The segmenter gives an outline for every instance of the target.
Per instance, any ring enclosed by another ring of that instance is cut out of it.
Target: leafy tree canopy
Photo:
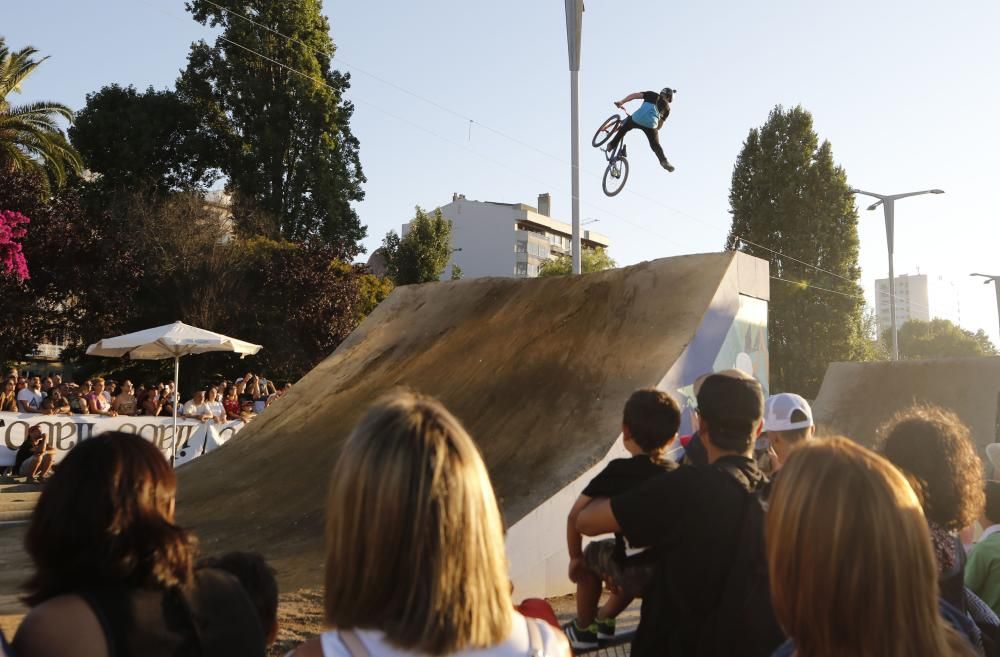
[[[616,267],[616,263],[608,254],[606,249],[599,247],[594,249],[583,249],[581,259],[581,268],[583,274],[602,271]],[[572,271],[572,257],[568,253],[543,263],[539,271],[539,277],[569,275]]]
[[[739,249],[770,262],[770,275],[783,280],[772,282],[768,324],[772,390],[796,392],[810,398],[816,395],[829,362],[868,359],[875,355],[871,341],[866,336],[858,255],[857,212],[844,169],[835,164],[830,142],[819,142],[810,113],[800,107],[787,110],[778,105],[763,126],[751,130],[734,166],[730,194],[731,229],[725,248]]]
[[[141,261],[121,239],[123,233],[108,214],[85,212],[77,183],[69,183],[50,197],[43,194],[45,183],[41,172],[6,174],[0,188],[0,207],[22,213],[31,219],[30,227],[22,243],[24,256],[30,269],[30,278],[20,282],[10,276],[0,278],[0,362],[19,359],[41,342],[62,337],[84,343],[118,333],[133,315],[138,282],[142,275]]]
[[[908,321],[899,328],[898,337],[900,358],[910,360],[957,357],[994,356],[999,352],[982,329],[974,332],[964,329],[950,321],[945,319],[933,319],[929,322],[913,320]],[[886,331],[883,338],[887,346],[891,344],[891,333]]]
[[[36,58],[38,50],[30,46],[12,52],[0,36],[0,172],[43,172],[47,175],[41,181],[43,190],[47,190],[50,179],[60,186],[66,181],[68,173],[79,173],[83,168],[80,156],[67,140],[57,120],[73,121],[73,112],[64,104],[47,100],[18,105],[13,104],[11,95],[19,92],[26,80],[48,57]]]
[[[178,81],[178,93],[202,112],[205,129],[219,145],[219,166],[228,179],[238,206],[247,206],[270,224],[269,237],[299,242],[317,238],[338,249],[342,258],[350,259],[362,251],[359,242],[367,234],[351,204],[363,198],[359,145],[348,124],[355,108],[342,97],[349,86],[349,76],[331,69],[334,45],[329,35],[329,23],[322,14],[320,0],[191,0],[186,4],[197,21],[222,29],[213,46],[203,41],[192,44],[187,67]],[[237,209],[238,220],[246,214]]]
[[[397,285],[403,285],[430,282],[439,280],[452,256],[451,234],[453,221],[444,218],[439,208],[429,215],[417,205],[414,218],[409,224],[407,234],[401,238],[393,231],[389,232],[383,240],[382,251],[385,258],[389,276]]]
[[[203,130],[199,113],[192,104],[183,100],[173,91],[148,89],[142,93],[130,86],[109,85],[87,96],[86,107],[78,113],[75,125],[70,128],[70,138],[91,171],[101,175],[101,185],[112,190],[126,190],[130,193],[137,188],[151,189],[161,194],[174,190],[204,189],[218,178],[213,163],[218,157],[211,139]]]

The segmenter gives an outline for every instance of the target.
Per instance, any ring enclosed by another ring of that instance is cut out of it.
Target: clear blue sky
[[[729,227],[728,192],[732,166],[749,129],[764,122],[772,106],[801,104],[813,114],[819,136],[830,141],[853,186],[888,194],[940,186],[947,194],[904,200],[897,205],[896,272],[927,274],[931,280],[931,311],[971,329],[985,328],[998,343],[997,314],[992,289],[967,276],[972,271],[1000,274],[998,211],[991,193],[1000,175],[1000,132],[997,128],[1000,6],[995,0],[973,0],[947,5],[926,0],[813,3],[786,0],[674,3],[657,0],[588,0],[585,14],[581,79],[582,217],[600,220],[591,227],[610,236],[612,256],[622,265],[682,253],[720,250]],[[352,127],[361,142],[367,199],[357,209],[370,234],[365,246],[375,249],[384,234],[412,217],[412,206],[436,207],[459,191],[471,199],[534,203],[539,192],[551,192],[554,216],[569,220],[569,87],[563,6],[560,0],[340,2],[325,4],[338,50],[335,65],[354,74],[349,97],[358,107]],[[36,0],[3,7],[0,31],[13,48],[30,43],[52,57],[31,80],[23,99],[50,98],[81,108],[86,94],[108,83],[169,87],[184,64],[190,42],[213,34],[189,18],[181,0],[106,0],[100,3]],[[613,109],[611,102],[629,92],[668,86],[680,89],[661,138],[677,173],[661,171],[640,135],[630,136],[632,171],[626,192],[610,200],[600,191],[601,154],[589,147],[589,135]],[[882,212],[865,212],[861,201],[862,284],[871,300],[875,278],[888,274]],[[469,140],[469,122],[391,87],[383,79],[475,120]],[[529,149],[502,134],[533,145]]]

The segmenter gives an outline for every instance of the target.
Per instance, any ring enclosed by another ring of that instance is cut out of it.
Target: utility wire
[[[336,59],[339,63],[399,91],[472,124],[478,125],[490,132],[563,164],[568,164],[565,159],[542,150],[531,144],[463,114],[350,63],[331,52],[321,50],[296,38],[283,33],[240,13],[222,6],[211,0],[204,1],[228,14],[235,16],[288,41],[302,46],[316,53]],[[376,104],[361,100],[361,103],[372,107],[388,116],[451,144],[463,147],[492,164],[549,187],[556,187],[535,178],[451,140],[409,120],[387,111]],[[324,80],[303,72],[220,34],[219,39],[300,76],[339,92]],[[733,235],[736,239],[807,267],[854,284],[856,281],[749,240],[740,235]],[[651,202],[673,213],[713,229],[721,227],[696,216],[665,204],[660,200],[630,189],[629,194]],[[643,225],[588,202],[584,204],[606,215],[620,220],[676,246],[684,248],[679,242]],[[771,276],[772,279],[810,288],[815,290],[867,301],[862,295],[853,295],[809,284]],[[581,168],[583,172],[594,178],[601,178],[600,174]],[[910,305],[920,307],[929,311],[929,307],[910,301]],[[171,14],[167,14],[177,20],[181,20]]]

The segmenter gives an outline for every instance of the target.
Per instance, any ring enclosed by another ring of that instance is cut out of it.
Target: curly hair
[[[979,517],[984,507],[983,466],[968,428],[955,413],[937,406],[920,404],[896,413],[880,430],[879,451],[915,483],[919,485],[918,493],[923,500],[926,519],[948,530],[957,531],[969,525]]]

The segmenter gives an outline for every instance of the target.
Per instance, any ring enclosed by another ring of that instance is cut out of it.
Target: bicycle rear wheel
[[[610,117],[599,127],[592,140],[593,147],[599,147],[609,140],[619,128],[622,122],[620,115],[615,114]]]
[[[617,195],[623,189],[628,177],[629,171],[628,161],[623,156],[610,161],[603,176],[603,190],[606,195],[610,197]]]

